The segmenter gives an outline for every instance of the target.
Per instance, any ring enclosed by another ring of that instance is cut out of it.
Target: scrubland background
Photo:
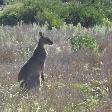
[[[65,0],[60,2],[57,0],[58,5],[60,6],[63,4],[65,6],[71,10],[62,9],[62,7],[52,7],[47,4],[51,1],[45,3],[44,9],[41,2],[33,0],[29,1],[21,0],[21,2],[17,0],[13,1],[7,0],[4,3],[3,9],[0,12],[0,72],[0,112],[112,112],[112,43],[112,39],[111,6],[111,1],[106,2],[102,0],[96,1],[91,5],[92,1],[75,0],[65,1]],[[45,80],[42,84],[39,91],[32,91],[28,93],[24,94],[20,94],[19,84],[17,81],[18,72],[26,61],[31,57],[34,50],[38,43],[39,36],[37,32],[44,31],[44,35],[50,38],[54,42],[53,46],[45,46],[48,55],[46,60],[44,72],[45,74]],[[29,16],[27,12],[34,11],[34,7],[40,8],[36,17],[34,13],[29,14],[34,14]],[[25,9],[25,11],[18,10],[18,6],[20,10],[21,8]],[[28,17],[34,17],[35,21],[30,21],[33,19]],[[33,7],[35,3],[40,5]],[[46,9],[45,5],[51,7]],[[107,12],[104,12],[104,5]],[[92,10],[88,13],[88,8]],[[62,13],[67,16],[61,15]],[[59,12],[60,10],[65,12]],[[53,10],[53,13],[49,12]],[[99,6],[101,7],[96,10]],[[26,3],[24,7],[22,6]],[[99,13],[101,14],[99,18]],[[61,5],[58,3],[62,3]],[[76,8],[80,6],[80,8]],[[81,15],[80,10],[82,13]],[[54,1],[51,2],[54,3]]]

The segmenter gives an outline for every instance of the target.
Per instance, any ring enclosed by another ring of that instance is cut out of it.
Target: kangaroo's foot
[[[41,76],[42,81],[45,81],[44,75],[42,73]]]

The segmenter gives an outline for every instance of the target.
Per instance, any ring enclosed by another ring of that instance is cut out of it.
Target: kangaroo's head
[[[48,37],[44,37],[44,34],[41,32],[39,32],[40,39],[39,40],[39,44],[43,45],[48,44],[48,45],[52,45],[53,43]]]

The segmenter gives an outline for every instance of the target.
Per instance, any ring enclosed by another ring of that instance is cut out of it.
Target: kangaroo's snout
[[[49,45],[52,45],[53,43],[50,39],[49,41]]]

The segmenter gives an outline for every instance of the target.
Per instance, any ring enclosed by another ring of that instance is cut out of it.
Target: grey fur
[[[41,77],[42,81],[44,81],[44,77],[43,72],[45,60],[47,55],[45,50],[44,47],[45,44],[51,45],[54,43],[47,37],[43,37],[45,36],[41,33],[43,32],[39,32],[40,37],[38,45],[35,50],[32,56],[24,65],[21,69],[18,75],[18,81],[20,82],[20,86],[22,89],[23,90],[29,90],[35,87],[40,86],[40,79]]]

